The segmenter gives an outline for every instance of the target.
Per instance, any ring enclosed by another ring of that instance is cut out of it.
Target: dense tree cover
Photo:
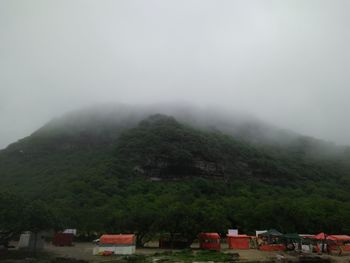
[[[48,206],[48,205],[41,201],[33,201],[25,200],[14,194],[9,192],[0,192],[0,245],[7,246],[9,241],[16,235],[20,234],[23,230],[32,231],[36,236],[40,231],[49,230],[59,226],[58,218]],[[35,236],[35,241],[37,240]],[[34,245],[34,250],[36,246]]]
[[[21,231],[22,227],[21,222],[18,222],[22,215],[23,205],[20,199],[16,196],[8,192],[0,192],[0,246],[7,246],[12,237],[17,233]]]
[[[17,230],[17,218],[21,218],[21,229],[34,230],[50,227],[58,228],[75,227],[84,233],[114,233],[133,232],[137,234],[139,245],[162,234],[173,236],[179,234],[190,242],[202,231],[214,231],[225,233],[229,227],[238,228],[242,232],[250,233],[256,229],[276,228],[283,232],[316,233],[320,231],[331,233],[350,233],[350,181],[348,156],[344,155],[339,158],[313,156],[305,153],[303,146],[285,147],[252,144],[217,131],[203,131],[178,123],[174,118],[156,115],[141,122],[137,127],[130,129],[109,129],[91,133],[87,131],[66,133],[62,136],[56,131],[51,137],[49,132],[29,137],[0,152],[0,187],[2,191],[9,189],[14,195],[0,194],[0,229]],[[25,198],[26,207],[17,206],[4,208],[14,201],[5,199]],[[24,213],[21,217],[16,213]]]

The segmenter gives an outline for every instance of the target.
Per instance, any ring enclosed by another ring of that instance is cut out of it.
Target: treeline
[[[54,213],[55,210],[50,208],[50,205],[40,200],[27,200],[13,193],[7,191],[5,192],[0,192],[0,245],[8,246],[9,241],[24,231],[32,231],[33,233],[37,233],[41,231],[55,229],[61,227],[59,220],[60,220]]]
[[[282,232],[315,233],[323,231],[329,233],[350,233],[350,202],[337,200],[315,194],[304,193],[299,190],[273,188],[260,185],[243,186],[238,182],[225,185],[221,182],[202,179],[196,179],[185,182],[152,182],[139,178],[130,185],[126,185],[118,191],[111,195],[104,195],[97,191],[74,191],[64,199],[54,200],[49,199],[23,202],[20,198],[8,194],[1,194],[1,206],[0,229],[16,232],[26,230],[37,231],[47,229],[77,228],[80,233],[88,235],[107,233],[135,233],[137,237],[137,242],[140,247],[146,242],[162,235],[181,237],[190,244],[200,232],[204,231],[226,233],[228,228],[238,228],[241,233],[253,234],[255,230],[275,228]],[[124,182],[119,182],[121,186]]]

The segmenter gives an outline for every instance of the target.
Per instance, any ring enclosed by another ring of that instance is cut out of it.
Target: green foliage
[[[34,233],[38,233],[39,231],[48,230],[55,228],[56,226],[55,218],[52,212],[49,208],[47,204],[42,201],[38,200],[35,200],[28,204],[25,208],[23,212],[23,218],[20,219],[23,221],[23,229],[34,232]]]
[[[47,204],[39,200],[31,201],[27,201],[7,192],[0,192],[0,245],[7,245],[8,242],[14,235],[19,234],[23,231],[31,231],[36,234],[41,231],[57,228],[58,224],[58,221],[55,221],[55,217],[52,212],[49,208]]]
[[[178,123],[174,118],[157,115],[143,121],[135,128],[124,130],[108,126],[93,130],[65,131],[61,133],[56,129],[42,130],[0,152],[0,190],[15,192],[19,197],[4,194],[0,194],[0,223],[2,229],[18,229],[18,214],[25,213],[25,227],[34,231],[40,229],[73,227],[86,234],[99,233],[137,233],[137,243],[141,246],[151,238],[166,233],[173,237],[180,235],[190,243],[202,231],[226,233],[228,227],[239,228],[240,232],[252,233],[255,229],[276,228],[283,232],[316,233],[320,231],[331,233],[350,233],[350,165],[348,153],[340,158],[320,158],[306,154],[306,148],[311,146],[304,140],[294,146],[278,147],[271,145],[254,145],[217,131],[210,132],[196,129]],[[21,207],[20,198],[24,198],[27,207]],[[151,181],[155,174],[161,181]]]
[[[21,222],[17,219],[20,219],[23,215],[23,209],[24,207],[23,200],[17,196],[11,193],[6,191],[7,192],[0,192],[0,232],[9,232],[18,233],[22,228]]]

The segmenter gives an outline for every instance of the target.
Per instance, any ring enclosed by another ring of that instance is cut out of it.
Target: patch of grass
[[[144,255],[130,255],[132,256],[128,256],[118,257],[112,260],[108,261],[102,261],[105,263],[145,263],[152,262],[152,261],[151,257]]]
[[[207,262],[205,261],[220,262],[232,262],[234,257],[230,254],[225,254],[220,252],[214,251],[197,251],[187,250],[183,250],[179,252],[168,253],[170,252],[164,253],[158,253],[154,255],[158,260],[156,261],[159,262],[189,262],[200,261]]]
[[[70,258],[54,257],[51,255],[47,253],[39,252],[35,253],[27,251],[22,251],[18,250],[12,251],[8,250],[10,251],[2,251],[2,253],[0,253],[0,261],[3,263],[18,263],[24,261],[22,262],[29,263],[88,263],[87,261],[74,259]]]
[[[198,261],[205,261],[224,262],[231,262],[233,258],[233,255],[231,254],[226,254],[221,252],[213,251],[200,251],[195,254],[195,260]]]
[[[0,252],[0,261],[3,262],[5,261],[3,260],[12,260],[31,259],[46,259],[50,257],[47,253],[38,252],[36,253],[30,251],[20,250],[3,250],[1,251]]]
[[[52,259],[48,262],[53,263],[88,263],[88,262],[84,260],[80,260],[69,258],[55,258],[53,259]]]

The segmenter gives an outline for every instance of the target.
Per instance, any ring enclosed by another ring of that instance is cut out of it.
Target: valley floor
[[[197,258],[193,261],[191,260],[191,256],[201,252],[197,249],[198,245],[193,246],[194,253],[185,250],[179,250],[161,249],[153,247],[137,249],[136,256],[130,261],[123,261],[123,257],[114,257],[92,256],[93,243],[77,242],[71,247],[57,247],[50,244],[46,244],[44,251],[53,256],[53,257],[77,259],[82,261],[71,261],[74,262],[89,262],[93,263],[102,262],[159,262],[198,262]],[[222,253],[218,254],[218,259],[212,257],[214,256],[209,254],[208,260],[201,260],[200,262],[231,262],[225,260],[221,261],[221,258],[231,258],[231,254],[238,253],[239,255],[239,262],[299,262],[299,258],[297,254],[290,253],[270,252],[265,252],[254,249],[246,250],[229,250],[224,244],[223,246]],[[329,262],[350,263],[350,255],[340,256],[342,257],[323,255],[318,259],[329,259]],[[37,262],[47,262],[45,261],[31,261],[26,258],[23,260],[9,260],[3,261],[0,257],[0,261],[8,263]],[[59,261],[55,260],[51,262],[71,262],[69,261]],[[321,262],[319,261],[311,261],[314,262]]]

